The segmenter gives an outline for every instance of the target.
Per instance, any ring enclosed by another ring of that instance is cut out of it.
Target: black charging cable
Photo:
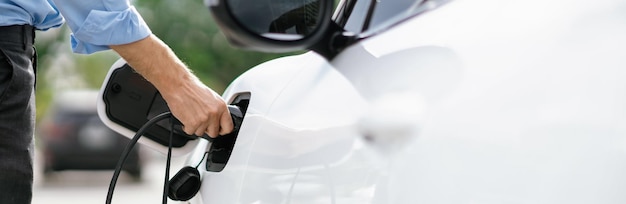
[[[171,161],[172,147],[172,142],[175,129],[175,124],[181,124],[170,112],[164,112],[154,117],[141,126],[129,143],[126,146],[119,161],[118,162],[109,186],[106,200],[106,204],[111,204],[113,194],[117,181],[122,170],[123,165],[127,159],[132,149],[138,141],[141,136],[152,126],[163,119],[170,118],[170,125],[171,123],[169,138],[168,151],[167,156],[163,196],[163,204],[167,203],[168,197],[174,200],[186,201],[195,195],[199,189],[200,177],[197,169],[198,167],[209,153],[210,152],[205,152],[200,161],[194,168],[190,167],[185,167],[174,176],[174,181],[170,180],[169,175]],[[231,137],[236,137],[243,120],[243,114],[239,107],[230,104],[228,107],[234,126],[231,134],[235,134]],[[212,141],[214,140],[205,134],[204,136],[199,137]],[[170,184],[173,184],[174,188],[170,189]],[[189,170],[193,170],[193,172],[182,170]],[[180,191],[180,189],[185,189],[185,191]]]
[[[170,130],[171,130],[169,135],[168,150],[166,162],[166,166],[164,182],[164,188],[162,198],[162,202],[163,204],[167,204],[167,200],[169,191],[169,176],[171,164],[172,144],[173,136],[174,122],[174,118],[172,114],[169,118],[170,118],[170,125],[171,123]]]
[[[164,112],[154,117],[147,122],[139,129],[131,140],[126,146],[122,154],[122,158],[118,162],[111,180],[108,191],[106,200],[106,204],[111,204],[112,200],[113,193],[118,179],[122,169],[123,165],[127,159],[131,151],[139,139],[146,131],[149,128],[158,122],[164,119],[169,118],[173,119],[174,118],[171,112]],[[170,131],[170,136],[168,148],[168,154],[166,168],[165,183],[166,181],[164,192],[163,203],[167,203],[167,196],[168,192],[167,183],[168,182],[171,154],[173,131]]]

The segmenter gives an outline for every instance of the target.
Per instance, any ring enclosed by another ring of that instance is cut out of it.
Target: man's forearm
[[[152,34],[148,37],[143,39],[129,44],[119,45],[111,45],[110,47],[126,60],[128,64],[149,81],[161,92],[170,92],[178,86],[182,86],[181,82],[197,80],[171,50],[168,46]]]

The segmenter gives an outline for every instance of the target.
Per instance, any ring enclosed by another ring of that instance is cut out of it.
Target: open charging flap
[[[126,137],[131,138],[135,135],[136,131],[150,119],[159,114],[170,111],[165,102],[155,87],[132,69],[123,59],[120,59],[113,64],[107,75],[98,95],[97,110],[100,118],[106,126]],[[169,140],[171,128],[171,120],[162,120],[152,127],[148,129],[138,142],[148,146],[162,153],[166,154],[168,150]],[[198,137],[187,135],[183,132],[180,124],[175,123],[174,126],[172,142],[172,155],[177,156],[181,156],[192,151],[199,141]]]

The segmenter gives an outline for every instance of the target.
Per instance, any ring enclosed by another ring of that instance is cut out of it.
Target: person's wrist
[[[150,82],[161,92],[174,92],[181,91],[181,89],[188,88],[195,85],[197,78],[188,70],[186,66],[181,63],[173,63],[175,64],[159,69],[159,72],[153,74],[157,76],[152,76],[153,80]]]

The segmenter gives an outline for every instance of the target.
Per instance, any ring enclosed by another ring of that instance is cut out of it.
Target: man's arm
[[[218,94],[206,86],[194,75],[189,70],[170,49],[170,48],[154,35],[151,35],[143,39],[131,43],[119,45],[110,45],[110,47],[126,60],[128,64],[149,81],[157,88],[167,103],[174,116],[183,123],[185,133],[192,135],[193,134],[200,136],[205,133],[212,137],[226,134],[231,132],[233,128],[232,120],[226,104]]]
[[[131,6],[129,0],[53,0],[57,7],[64,17],[73,34],[71,38],[73,52],[87,54],[111,48],[119,54],[138,72],[158,89],[175,117],[181,121],[187,134],[201,135],[206,132],[211,137],[232,132],[233,126],[229,112],[223,100],[219,95],[199,81],[176,56],[171,49],[155,36],[151,34],[150,30],[135,8]]]

